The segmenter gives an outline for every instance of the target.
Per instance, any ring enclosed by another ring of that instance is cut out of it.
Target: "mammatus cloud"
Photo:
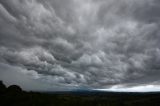
[[[159,40],[160,42],[159,21],[160,16],[159,9],[160,2],[157,0],[44,0],[0,0],[0,63],[8,65],[15,68],[25,70],[24,72],[31,72],[30,77],[39,81],[41,81],[47,85],[56,85],[56,87],[83,87],[98,89],[111,88],[118,85],[124,85],[124,87],[138,86],[150,84],[155,84],[159,85],[160,67],[160,51]],[[8,71],[12,69],[9,67]]]

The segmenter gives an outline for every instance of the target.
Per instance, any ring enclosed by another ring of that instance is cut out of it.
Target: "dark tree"
[[[22,90],[19,86],[15,85],[12,85],[8,87],[7,90],[9,92],[21,92]]]
[[[0,93],[4,93],[6,90],[6,86],[2,83],[4,82],[0,81]]]

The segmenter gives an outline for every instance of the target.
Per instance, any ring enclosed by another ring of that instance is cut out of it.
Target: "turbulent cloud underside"
[[[160,69],[160,29],[160,13],[159,0],[0,0],[0,61],[1,65],[0,75],[2,72],[3,67],[9,67],[6,72],[11,76],[14,72],[11,67],[15,70],[19,70],[31,78],[30,82],[38,81],[37,86],[40,86],[40,82],[44,84],[48,87],[55,86],[54,89],[65,87],[73,88],[77,87],[79,88],[104,89],[119,85],[126,87],[146,85],[159,85]],[[9,78],[5,80],[13,80]]]

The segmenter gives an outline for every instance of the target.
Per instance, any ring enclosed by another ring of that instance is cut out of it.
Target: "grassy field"
[[[20,87],[16,86],[13,86],[6,88],[5,87],[1,85],[0,94],[0,106],[160,106],[160,93],[155,93],[157,92],[151,93],[128,93],[112,92],[108,92],[88,91],[77,91],[59,92],[47,92],[43,93],[37,92],[28,92],[22,91]]]

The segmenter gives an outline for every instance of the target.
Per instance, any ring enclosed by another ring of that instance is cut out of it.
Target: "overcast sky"
[[[156,87],[160,85],[160,0],[0,0],[0,80],[3,80],[7,85],[14,84],[20,85],[23,89],[30,90],[44,90],[48,91],[79,89],[105,89],[118,90],[122,89],[135,91],[139,90],[144,91],[148,88],[148,90],[160,90]]]

